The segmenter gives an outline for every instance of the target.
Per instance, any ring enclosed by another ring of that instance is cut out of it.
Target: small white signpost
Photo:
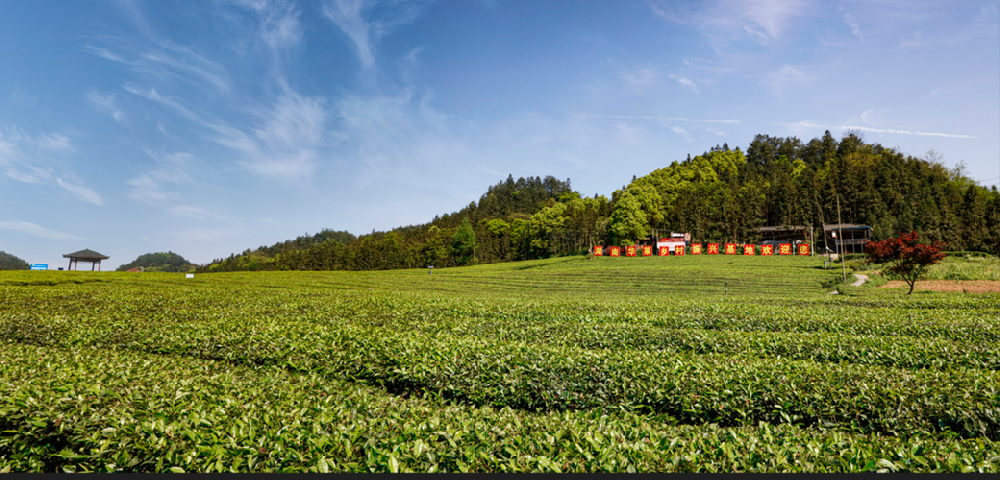
[[[187,275],[186,273],[186,278],[194,278],[194,274],[188,273]]]

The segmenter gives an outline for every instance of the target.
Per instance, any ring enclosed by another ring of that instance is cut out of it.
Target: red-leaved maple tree
[[[945,257],[945,253],[940,250],[946,246],[946,243],[935,241],[932,245],[918,244],[917,240],[918,236],[915,231],[910,233],[900,233],[898,237],[875,242],[868,242],[865,246],[865,252],[868,256],[867,263],[884,264],[883,271],[891,272],[903,278],[910,287],[908,294],[912,293],[916,281],[928,266],[935,264]]]

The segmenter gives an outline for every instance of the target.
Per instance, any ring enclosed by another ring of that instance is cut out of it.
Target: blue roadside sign
[[[30,270],[48,270],[48,264],[31,264],[30,266]]]

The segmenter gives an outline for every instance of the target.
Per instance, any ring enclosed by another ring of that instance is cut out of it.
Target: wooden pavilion
[[[78,265],[79,262],[91,263],[93,272],[96,264],[97,271],[100,271],[100,264],[102,260],[111,258],[109,257],[89,249],[85,249],[80,251],[69,254],[64,254],[63,258],[70,258],[68,270],[74,270],[74,264]]]

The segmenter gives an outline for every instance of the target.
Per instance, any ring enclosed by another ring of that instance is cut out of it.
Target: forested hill
[[[140,255],[137,259],[130,263],[119,266],[116,271],[127,271],[134,268],[140,268],[148,272],[186,272],[190,270],[192,266],[190,262],[172,251],[164,252],[151,253]]]
[[[0,270],[26,270],[30,268],[29,264],[23,260],[11,254],[1,251],[0,252]]]
[[[325,231],[329,238],[304,237],[237,255],[200,267],[198,271],[269,270],[366,270],[491,263],[584,253],[594,245],[627,245],[649,236],[653,229],[691,232],[695,241],[755,242],[761,225],[823,225],[837,222],[837,199],[839,195],[843,222],[871,225],[876,240],[915,229],[924,241],[947,241],[950,250],[977,250],[1000,254],[1000,192],[979,186],[965,176],[961,166],[949,170],[933,158],[915,158],[849,134],[838,141],[828,133],[805,144],[795,137],[785,138],[757,135],[745,152],[723,145],[649,173],[610,196],[584,197],[572,190],[569,179],[564,182],[551,177],[508,179],[489,188],[480,199],[461,210],[424,224],[354,237],[346,232]]]

